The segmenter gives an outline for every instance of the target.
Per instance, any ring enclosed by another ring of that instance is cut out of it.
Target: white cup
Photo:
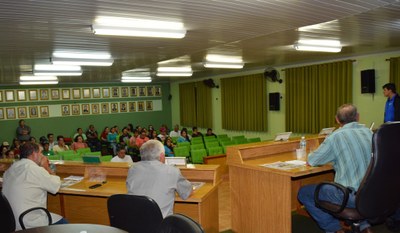
[[[305,160],[306,157],[306,153],[305,149],[296,149],[296,154],[297,160]]]

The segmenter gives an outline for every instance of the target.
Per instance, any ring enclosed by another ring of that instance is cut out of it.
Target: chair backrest
[[[204,147],[205,149],[204,144],[192,144],[190,147],[191,150],[202,149],[204,149]]]
[[[193,145],[194,144],[203,144],[203,138],[201,137],[192,137],[191,142],[189,142]]]
[[[101,163],[102,162],[110,162],[113,157],[112,155],[103,155],[105,156],[100,156]]]
[[[213,147],[207,148],[208,153],[209,157],[211,155],[218,155],[223,154],[223,148],[219,146],[217,147]]]
[[[400,171],[399,167],[400,161],[400,146],[398,138],[400,134],[400,122],[394,122],[390,123],[385,123],[374,133],[372,141],[372,156],[370,164],[358,190],[356,203],[359,213],[367,219],[374,219],[374,221],[381,221],[399,207],[400,201]]]
[[[125,194],[117,194],[109,197],[107,202],[108,208],[108,212],[111,226],[116,227],[122,229],[131,233],[151,233],[158,232],[161,223],[163,218],[160,208],[154,200],[146,196],[142,196]]]
[[[204,231],[200,225],[196,222],[190,218],[184,215],[180,214],[174,214],[168,216],[163,220],[161,224],[159,233],[204,233]]]
[[[191,153],[192,163],[201,163],[199,164],[203,163],[203,157],[206,157],[207,156],[207,152],[206,149],[198,149],[194,150],[191,150]]]
[[[9,232],[14,232],[16,227],[15,222],[14,214],[13,213],[10,205],[7,199],[1,191],[0,200],[0,229],[1,227],[0,231],[8,233]]]
[[[76,150],[76,153],[80,155],[86,154],[91,152],[91,149],[89,148],[80,148]]]
[[[190,156],[190,152],[188,148],[189,147],[183,146],[181,147],[174,147],[173,152],[174,150],[174,156],[177,157],[188,157]]]
[[[205,143],[206,147],[207,148],[220,146],[220,143],[217,141],[208,141]]]

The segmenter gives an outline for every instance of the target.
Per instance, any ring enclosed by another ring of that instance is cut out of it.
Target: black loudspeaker
[[[361,93],[375,93],[375,70],[373,69],[368,69],[370,70],[365,70],[361,71]]]
[[[280,109],[280,93],[278,92],[274,93],[269,93],[269,110],[274,111],[279,111]]]

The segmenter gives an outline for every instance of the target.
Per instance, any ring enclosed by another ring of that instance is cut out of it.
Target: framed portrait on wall
[[[72,115],[80,115],[80,106],[77,104],[75,104],[71,106],[72,111]]]
[[[62,99],[70,99],[70,89],[62,89]]]
[[[154,96],[154,90],[153,86],[147,86],[146,88],[147,92],[147,96]]]
[[[36,106],[30,106],[29,108],[29,112],[30,118],[37,118],[38,116],[38,107]]]
[[[130,96],[133,97],[137,97],[137,88],[135,85],[134,87],[130,87]]]
[[[27,116],[27,108],[25,107],[19,107],[17,108],[18,110],[18,118],[26,118]]]
[[[38,100],[38,94],[37,90],[29,90],[29,99],[32,100]]]
[[[153,101],[146,101],[146,111],[153,111]]]
[[[73,88],[72,91],[72,95],[73,99],[80,99],[81,97],[81,93],[79,88]]]
[[[112,97],[119,97],[119,87],[112,87],[112,92],[111,90],[112,94]]]
[[[104,115],[104,113],[109,113],[109,104],[107,103],[102,103],[101,106],[101,111]]]
[[[56,100],[60,99],[60,93],[59,89],[51,89],[51,98],[52,100]]]
[[[63,116],[67,116],[70,115],[70,106],[68,105],[61,105],[61,112]]]
[[[0,119],[4,119],[4,109],[2,108],[0,108]]]
[[[155,86],[155,96],[162,96],[162,94],[161,87],[159,86]]]
[[[90,108],[89,104],[82,104],[82,114],[90,114]]]
[[[40,116],[43,117],[49,117],[49,107],[47,106],[40,106]]]
[[[120,102],[120,112],[127,112],[127,107],[128,109],[127,105],[127,102]]]
[[[48,100],[49,98],[49,93],[48,89],[41,89],[39,90],[40,100]]]
[[[93,98],[100,98],[100,88],[93,88],[92,90],[92,94]]]
[[[83,98],[91,98],[91,93],[90,88],[83,88]]]
[[[110,89],[108,88],[102,88],[102,92],[103,98],[109,98],[110,96]]]
[[[17,97],[18,101],[26,101],[26,91],[24,90],[18,90],[17,93]]]
[[[139,101],[137,102],[138,106],[138,111],[144,111],[145,110],[144,101]]]
[[[6,108],[6,111],[7,119],[14,119],[16,118],[15,109],[16,108]]]
[[[14,91],[12,90],[6,90],[5,93],[5,98],[7,102],[12,101],[14,101],[15,100],[14,95]],[[8,119],[10,119],[9,117]]]
[[[3,91],[0,91],[0,102],[3,102]]]
[[[118,103],[111,103],[111,113],[118,113]]]
[[[92,114],[99,114],[100,112],[99,108],[99,104],[93,104],[91,105],[92,109]]]
[[[136,110],[136,102],[129,102],[129,112],[135,112]]]
[[[139,93],[139,96],[146,96],[146,87],[138,87],[139,91],[138,89]]]
[[[128,87],[121,87],[121,97],[129,97]]]

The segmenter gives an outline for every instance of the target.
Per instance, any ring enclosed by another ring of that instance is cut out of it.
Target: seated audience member
[[[217,137],[213,132],[211,128],[209,128],[208,127],[207,132],[205,136],[212,136]]]
[[[193,130],[192,137],[203,137],[203,134],[200,132],[199,132],[197,127],[192,127],[192,132]]]
[[[334,181],[348,188],[351,192],[347,203],[347,207],[355,208],[355,195],[370,163],[371,155],[372,133],[369,129],[358,124],[359,115],[355,106],[351,104],[344,104],[338,108],[336,116],[336,121],[341,127],[330,134],[318,148],[308,156],[308,163],[312,166],[317,166],[332,163],[335,171],[335,176]],[[301,187],[298,193],[298,199],[305,207],[308,212],[318,224],[320,228],[326,232],[331,232],[344,233],[339,220],[332,215],[315,206],[314,196],[316,185],[312,184]],[[331,186],[324,186],[320,192],[320,199],[341,204],[343,196],[341,191]],[[360,222],[360,229],[362,233],[371,233],[370,226],[367,221]]]
[[[8,151],[10,146],[9,147],[9,143],[6,141],[4,141],[1,146],[0,148],[1,154],[0,158],[6,158],[6,151]]]
[[[120,148],[117,154],[117,156],[114,156],[111,160],[111,162],[127,162],[131,164],[133,164],[133,161],[130,155],[126,155],[126,150],[124,148]]]
[[[57,193],[61,185],[60,177],[53,175],[49,165],[49,160],[43,155],[38,145],[28,142],[21,146],[20,160],[13,163],[9,169],[4,173],[3,189],[2,191],[8,200],[15,216],[16,230],[22,230],[18,219],[21,213],[33,207],[40,207],[47,208],[47,193],[49,192],[53,194]],[[48,225],[48,219],[46,214],[42,211],[34,211],[24,217],[25,227],[30,228]],[[55,224],[68,223],[61,216],[53,213],[51,213],[53,223]]]
[[[8,159],[18,159],[19,157],[15,155],[14,151],[12,150],[7,150],[5,153],[5,158]]]
[[[149,125],[148,128],[148,135],[149,139],[155,139],[153,135],[154,135],[154,131],[155,131],[154,127],[151,125]]]
[[[14,138],[11,146],[10,149],[13,150],[14,154],[15,155],[19,156],[20,152],[20,149],[19,149],[21,145],[21,142],[16,138]]]
[[[54,155],[54,152],[53,151],[49,149],[49,142],[47,141],[43,141],[41,144],[43,148],[42,154],[46,156],[53,155]]]
[[[87,141],[86,141],[88,145],[91,149],[91,151],[101,151],[101,144],[99,138],[98,133],[95,129],[94,125],[89,125],[89,127],[86,133]]]
[[[53,133],[49,133],[48,135],[47,133],[47,137],[49,144],[49,149],[52,150],[53,150],[53,147],[58,144],[56,143],[58,142],[54,141],[54,135]]]
[[[29,140],[31,143],[36,143],[36,138],[32,136],[31,136]]]
[[[77,149],[85,148],[88,148],[88,146],[84,141],[82,136],[81,135],[77,135],[74,140],[74,141],[71,145],[71,149],[75,151],[76,153]]]
[[[165,138],[164,144],[165,154],[166,157],[174,157],[174,154],[173,149],[175,146],[172,142],[172,140],[169,136],[166,140]]]
[[[179,126],[177,123],[174,127],[173,131],[170,132],[169,136],[172,137],[179,137],[181,133],[180,129],[179,131]]]
[[[110,131],[109,127],[105,127],[103,130],[103,131],[100,136],[100,140],[102,144],[108,144],[108,140],[107,137]]]
[[[164,146],[158,140],[150,140],[143,144],[140,150],[142,161],[139,162],[134,166],[129,169],[126,185],[127,185],[128,194],[148,196],[155,200],[161,210],[163,217],[173,214],[173,210],[175,198],[175,191],[179,194],[182,199],[186,199],[192,194],[192,186],[190,182],[184,178],[178,168],[164,164],[165,158]]]
[[[181,131],[181,134],[177,140],[177,142],[190,142],[190,139],[187,133],[187,129],[185,128],[184,127]]]
[[[114,156],[117,155],[117,138],[118,134],[116,132],[116,128],[114,127],[113,126],[107,136],[107,140],[109,144],[113,150],[113,154]]]
[[[53,152],[56,154],[57,154],[62,151],[70,150],[70,148],[66,145],[64,141],[64,137],[62,135],[58,135],[60,136],[57,136],[57,146],[56,144],[53,148]]]
[[[143,129],[140,134],[139,137],[136,138],[136,145],[140,150],[140,148],[143,144],[149,140],[149,137],[148,139],[147,134],[145,130]]]
[[[130,135],[128,131],[127,127],[125,127],[122,129],[122,133],[119,137],[119,148],[124,148],[126,149],[129,143],[131,135],[130,137]]]
[[[159,133],[157,137],[161,139],[164,138],[164,141],[166,137],[167,139],[168,135],[166,129],[163,127],[161,127],[160,130],[160,135]]]
[[[73,139],[77,138],[75,137],[79,135],[82,136],[83,139],[86,143],[87,139],[87,136],[84,132],[83,134],[83,130],[82,128],[78,128],[76,133],[73,135]]]
[[[156,130],[152,130],[151,133],[152,134],[149,134],[148,138],[151,139],[157,139],[158,134]]]

